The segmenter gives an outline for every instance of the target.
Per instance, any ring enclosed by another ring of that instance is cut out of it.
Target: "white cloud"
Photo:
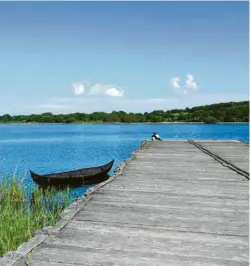
[[[77,83],[73,83],[72,87],[74,92],[74,94],[78,96],[84,94],[84,92],[85,88],[83,83],[81,83],[75,82]]]
[[[119,88],[113,86],[115,85],[102,84],[98,83],[91,87],[88,93],[88,95],[106,95],[112,97],[123,97],[125,91]]]
[[[97,83],[89,89],[88,95],[93,95],[104,94],[106,89],[105,85],[102,85],[98,83]]]
[[[187,95],[191,90],[197,90],[198,88],[198,86],[195,80],[193,75],[189,74],[187,74],[186,77],[185,86],[182,86],[180,83],[180,77],[175,77],[170,79],[170,83],[172,87],[173,88],[175,93],[183,95]]]
[[[81,95],[87,90],[87,95],[90,96],[100,96],[119,97],[123,97],[124,95],[124,90],[118,87],[111,84],[105,84],[97,83],[91,86],[90,82],[88,81],[79,83],[77,82],[72,85],[74,93],[74,94],[78,96]]]
[[[186,83],[185,87],[189,89],[194,89],[195,91],[198,87],[198,86],[194,79],[193,75],[189,74],[187,74],[186,78],[186,82],[184,83]]]
[[[124,90],[120,90],[116,88],[111,88],[107,89],[105,93],[107,93],[105,94],[113,97],[122,97],[124,93]]]
[[[171,84],[174,89],[176,89],[180,88],[180,83],[179,85],[180,79],[179,77],[173,77],[175,78],[171,78],[170,81]]]

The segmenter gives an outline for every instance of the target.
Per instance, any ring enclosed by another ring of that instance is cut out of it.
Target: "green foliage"
[[[46,226],[53,225],[60,219],[60,215],[65,207],[66,207],[74,200],[70,197],[69,190],[59,192],[54,189],[41,190],[35,189],[33,190],[31,199],[25,194],[25,189],[18,180],[17,181],[14,177],[10,183],[7,179],[0,182],[0,219],[0,257],[10,250],[16,250],[17,247],[24,242],[28,241],[36,230],[41,229],[46,218]]]
[[[164,122],[202,122],[206,123],[227,122],[249,122],[249,101],[243,101],[241,102],[235,102],[221,103],[203,106],[199,106],[191,108],[168,110],[169,111],[157,110],[150,113],[149,112],[141,113],[127,113],[123,111],[114,111],[110,113],[100,112],[96,112],[89,114],[84,113],[60,114],[54,115],[51,113],[25,115],[11,116],[7,114],[0,116],[0,123],[125,123]]]
[[[217,119],[213,116],[207,116],[209,117],[205,117],[203,121],[204,123],[209,124],[216,124],[217,123]]]

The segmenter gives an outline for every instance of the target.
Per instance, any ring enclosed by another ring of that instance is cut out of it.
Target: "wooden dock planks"
[[[245,171],[249,173],[249,145],[246,144],[242,142],[230,141],[227,142],[223,141],[213,141],[215,142],[207,141],[195,141],[213,153],[217,155],[218,155],[224,159],[240,168]]]
[[[114,181],[97,191],[90,202],[65,226],[57,236],[52,237],[32,252],[32,264],[26,259],[26,265],[39,266],[108,265],[135,265],[212,266],[239,266],[248,265],[248,208],[249,200],[247,179],[219,163],[187,141],[163,141],[161,142],[149,142],[136,154],[136,158],[127,165],[123,173]],[[240,144],[228,142],[231,148],[238,150],[233,154],[239,154]],[[213,147],[213,142],[209,142],[209,148]],[[220,143],[220,149],[225,145]]]

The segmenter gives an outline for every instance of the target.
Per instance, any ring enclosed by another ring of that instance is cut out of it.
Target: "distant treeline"
[[[84,113],[60,114],[53,114],[49,112],[40,114],[20,115],[11,116],[7,114],[0,116],[0,123],[126,123],[165,122],[199,122],[207,123],[230,122],[249,122],[249,101],[244,101],[240,102],[232,102],[215,104],[183,109],[175,109],[167,111],[160,110],[156,110],[152,112],[138,113],[127,113],[123,111],[114,111],[110,113],[100,112],[96,112],[89,114]]]

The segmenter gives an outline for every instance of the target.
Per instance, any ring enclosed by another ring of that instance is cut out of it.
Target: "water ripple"
[[[33,183],[28,171],[31,169],[36,172],[43,174],[50,172],[65,171],[78,168],[87,167],[104,164],[114,158],[115,162],[112,171],[145,139],[149,139],[153,131],[159,132],[162,138],[171,139],[234,139],[249,142],[249,131],[248,124],[204,125],[186,124],[133,124],[111,125],[55,125],[0,125],[0,179],[2,176],[15,175],[21,178],[25,177],[25,184],[29,185]]]

